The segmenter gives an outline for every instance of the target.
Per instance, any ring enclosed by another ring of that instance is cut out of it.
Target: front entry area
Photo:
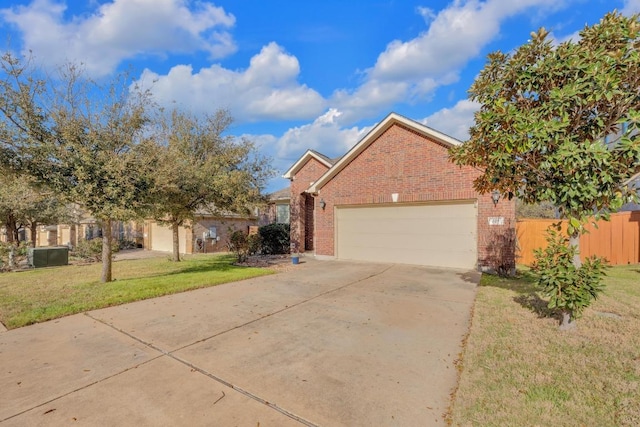
[[[305,220],[305,228],[304,251],[310,251],[314,249],[314,229],[315,207],[315,199],[311,195],[304,193],[305,203],[305,210],[304,214]]]
[[[473,269],[477,262],[477,208],[474,201],[456,202],[449,203],[417,204],[408,205],[396,204],[358,207],[350,206],[336,208],[336,226],[335,230],[336,257],[340,259],[420,265],[454,268]]]

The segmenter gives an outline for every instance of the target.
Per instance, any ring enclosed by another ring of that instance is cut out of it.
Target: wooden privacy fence
[[[640,263],[640,211],[613,213],[609,222],[601,220],[597,222],[597,228],[590,223],[587,228],[588,233],[583,234],[580,239],[580,253],[582,259],[594,255],[606,258],[611,265],[623,265]],[[517,251],[517,263],[531,265],[534,260],[533,249],[546,248],[546,229],[560,220],[546,219],[523,219],[517,221],[516,230],[518,240]],[[563,221],[562,230],[566,233],[566,221]]]

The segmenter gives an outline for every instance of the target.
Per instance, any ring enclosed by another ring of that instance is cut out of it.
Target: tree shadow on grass
[[[513,297],[513,301],[536,314],[540,318],[552,318],[560,321],[562,317],[560,311],[548,308],[548,301],[541,298],[535,283],[535,279],[533,275],[530,271],[518,271],[517,276],[506,278],[495,276],[485,277],[481,282],[481,286],[486,286],[495,287],[512,291],[518,294]]]
[[[235,257],[228,255],[220,255],[208,259],[192,260],[182,260],[174,264],[177,268],[171,271],[159,271],[132,277],[128,277],[127,280],[165,277],[191,273],[225,273],[231,271],[244,269],[246,267],[234,265]],[[165,263],[175,263],[166,259]],[[126,261],[122,259],[120,262]]]
[[[180,261],[184,263],[184,267],[174,271],[162,274],[168,276],[187,273],[221,272],[227,272],[233,270],[239,270],[247,267],[237,266],[233,264],[235,257],[221,256],[204,261],[198,261],[197,263],[193,264],[188,261]]]
[[[541,299],[537,292],[532,292],[534,293],[520,295],[513,298],[514,301],[523,307],[528,309],[534,313],[540,318],[552,318],[560,322],[562,321],[562,315],[558,310],[548,308],[548,301]]]

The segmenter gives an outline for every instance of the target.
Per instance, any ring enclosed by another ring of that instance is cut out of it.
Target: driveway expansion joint
[[[257,318],[207,337],[201,339],[194,342],[175,349],[170,352],[173,353],[204,342],[222,335],[244,327],[289,310],[296,307],[314,300],[321,297],[344,289],[348,287],[385,273],[394,266],[391,265],[381,271],[359,279],[341,286],[326,291],[309,298],[303,300],[270,313],[264,315]],[[159,348],[158,351],[162,351]]]
[[[178,351],[187,346],[171,351],[167,351],[141,339],[111,324],[92,316],[88,312],[84,312],[86,316],[102,324],[115,330],[148,347],[161,353],[161,355],[155,357],[136,366],[140,366],[158,358],[166,356],[183,365],[240,393],[264,405],[281,413],[286,416],[295,420],[309,427],[319,427],[319,425],[303,418],[285,409],[223,379],[173,354]],[[44,405],[65,396],[64,395],[35,407]],[[86,386],[87,387],[98,383],[104,380],[104,379]],[[113,377],[130,369],[112,375]],[[238,327],[230,329],[231,330],[235,329]]]
[[[288,310],[321,297],[344,289],[348,287],[383,274],[394,266],[390,265],[381,271],[380,271],[338,287],[331,289],[291,305],[285,307],[252,320],[183,346],[170,351],[163,349],[105,321],[91,315],[90,312],[85,312],[84,315],[148,347],[162,354],[154,358],[141,364],[147,363],[160,357],[166,356],[208,377],[284,415],[309,427],[318,427],[320,426],[281,407],[246,390],[175,355],[175,353],[184,349],[217,337],[227,333],[244,327]]]
[[[83,386],[67,392],[46,401],[30,407],[3,419],[0,419],[0,423],[2,423],[16,417],[59,400],[65,397],[89,388],[103,382],[121,375],[131,370],[136,369],[150,362],[163,357],[163,355],[158,355],[136,365],[132,366]]]

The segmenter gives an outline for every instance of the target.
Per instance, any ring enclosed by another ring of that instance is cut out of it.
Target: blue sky
[[[531,32],[544,25],[559,42],[575,36],[582,27],[596,23],[606,13],[616,8],[626,14],[640,12],[640,0],[462,0],[454,1],[374,0],[352,1],[324,0],[286,1],[282,0],[202,1],[176,0],[58,0],[4,1],[0,7],[0,25],[12,49],[22,52],[32,51],[37,61],[50,67],[67,61],[82,62],[95,78],[105,78],[133,66],[134,78],[151,88],[160,104],[178,105],[197,113],[213,112],[219,108],[227,108],[235,119],[231,133],[253,139],[282,173],[309,147],[332,157],[341,155],[392,110],[464,141],[477,106],[466,99],[466,92],[485,62],[486,54],[495,50],[510,51],[527,41]],[[288,185],[286,180],[276,177],[267,188],[271,191]]]

